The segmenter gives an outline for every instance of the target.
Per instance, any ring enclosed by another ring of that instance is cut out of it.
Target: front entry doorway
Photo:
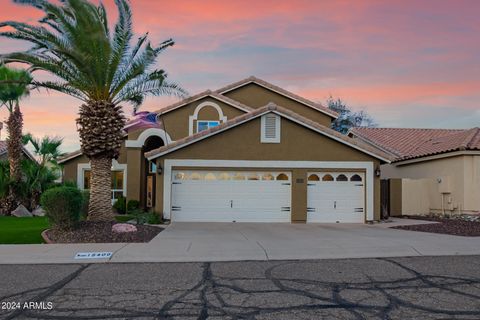
[[[161,137],[155,136],[151,136],[146,140],[144,145],[142,149],[143,167],[142,174],[145,179],[142,179],[143,183],[143,200],[143,205],[146,210],[151,209],[155,207],[155,195],[156,173],[157,172],[156,163],[150,161],[144,157],[144,153],[148,152],[161,147],[164,146],[164,142]]]

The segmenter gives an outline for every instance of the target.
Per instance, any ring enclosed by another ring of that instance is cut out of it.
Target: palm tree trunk
[[[99,156],[90,158],[91,164],[90,198],[88,213],[88,220],[99,221],[112,221],[114,218],[111,201],[111,173],[112,159],[108,156]]]
[[[90,159],[91,165],[90,199],[89,201],[88,220],[97,221],[112,221],[114,218],[111,201],[111,173],[112,159],[118,158],[120,150],[124,140],[124,135],[123,128],[125,124],[125,118],[123,115],[122,108],[107,101],[90,101],[80,107],[79,116],[77,122],[81,143],[82,152]]]
[[[17,102],[7,121],[7,133],[8,131],[7,148],[10,171],[10,175],[11,183],[9,189],[9,193],[6,200],[7,214],[9,214],[17,207],[20,202],[20,198],[17,190],[22,176],[21,168],[22,150],[22,137],[23,117],[18,102]]]

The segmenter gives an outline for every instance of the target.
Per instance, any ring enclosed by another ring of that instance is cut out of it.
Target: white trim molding
[[[152,136],[157,136],[161,138],[164,142],[164,144],[168,144],[172,142],[172,140],[167,132],[162,129],[158,128],[150,128],[143,131],[136,140],[126,140],[124,145],[128,148],[142,148],[148,138]]]
[[[193,126],[194,121],[198,120],[198,115],[201,109],[205,107],[211,107],[215,108],[219,116],[218,120],[221,124],[227,121],[227,117],[223,115],[223,111],[219,105],[211,101],[206,101],[201,103],[195,108],[193,115],[189,115],[189,135],[193,135],[195,133],[194,130],[194,124]],[[211,120],[213,121],[217,121],[216,118],[215,120]]]
[[[278,161],[234,160],[205,160],[183,159],[167,159],[164,163],[164,179],[163,210],[165,219],[171,219],[171,205],[172,173],[174,167],[195,167],[216,168],[220,167],[225,168],[250,168],[293,169],[297,168],[314,169],[352,169],[365,170],[365,190],[366,194],[365,213],[365,221],[374,221],[374,162],[340,161]]]

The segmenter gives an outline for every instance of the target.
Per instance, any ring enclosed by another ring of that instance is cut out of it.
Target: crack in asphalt
[[[32,298],[30,298],[28,302],[41,302],[46,300],[50,296],[57,291],[63,288],[69,283],[76,278],[85,270],[90,266],[88,265],[81,265],[79,268],[62,279],[50,286],[45,288],[41,293],[36,296]],[[28,314],[30,310],[26,310],[21,308],[17,309],[5,317],[5,320],[13,319],[22,315],[23,313]],[[3,301],[3,299],[0,300]]]
[[[44,290],[33,299],[39,301],[49,298],[55,300],[55,309],[48,311],[28,311],[11,314],[7,319],[23,316],[41,319],[195,319],[202,320],[211,318],[226,319],[293,319],[301,316],[305,319],[458,319],[467,320],[480,319],[480,270],[472,276],[462,276],[457,272],[434,274],[419,270],[411,265],[432,257],[400,258],[390,258],[346,260],[333,260],[245,262],[233,262],[169,264],[149,264],[156,268],[178,270],[181,265],[193,268],[191,275],[197,278],[193,281],[184,279],[188,274],[177,274],[176,283],[183,283],[182,288],[170,284],[154,290],[140,287],[133,289],[102,288],[99,292],[89,292],[87,288],[68,288],[68,284],[82,273],[82,280],[91,272],[84,266],[46,289],[42,288],[20,291],[16,295],[29,294]],[[379,276],[371,270],[388,270],[388,280]],[[448,258],[433,258],[434,264],[449,263]],[[467,263],[478,263],[479,257],[466,258]],[[124,264],[126,269],[135,270],[135,265]],[[0,301],[11,298],[14,294],[1,297]],[[88,306],[92,299],[100,306]],[[104,267],[108,270],[108,266],[97,265],[97,271]],[[350,266],[349,273],[344,270]]]

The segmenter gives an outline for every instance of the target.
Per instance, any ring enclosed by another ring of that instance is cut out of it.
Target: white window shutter
[[[280,125],[281,125],[280,116],[273,113],[268,113],[268,114],[261,116],[261,143],[280,143],[280,138],[281,134]]]

